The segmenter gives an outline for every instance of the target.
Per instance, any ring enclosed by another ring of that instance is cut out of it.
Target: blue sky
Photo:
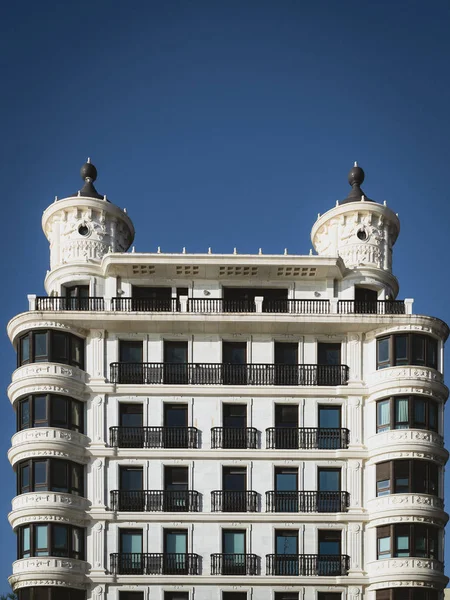
[[[450,321],[448,258],[450,134],[450,81],[447,73],[450,57],[450,4],[446,1],[380,0],[376,2],[276,0],[187,0],[43,2],[23,1],[4,5],[0,21],[0,54],[2,81],[0,97],[3,234],[1,238],[5,289],[1,299],[2,323],[27,307],[27,293],[43,294],[43,281],[49,262],[48,246],[40,225],[41,213],[56,196],[67,196],[80,188],[79,168],[89,155],[100,171],[96,189],[127,210],[136,225],[136,250],[188,251],[245,252],[283,253],[309,253],[311,227],[316,218],[348,194],[347,173],[355,159],[367,171],[364,189],[369,197],[383,201],[399,213],[402,229],[394,251],[394,270],[400,281],[400,298],[415,297],[414,310]],[[15,556],[15,541],[6,518],[16,484],[6,456],[14,426],[14,414],[4,393],[0,445],[0,539],[0,592],[6,591],[10,565]],[[0,369],[1,389],[6,390],[16,360],[5,332],[0,338],[2,362]]]

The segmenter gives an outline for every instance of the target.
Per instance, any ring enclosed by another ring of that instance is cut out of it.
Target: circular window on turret
[[[365,229],[361,229],[357,231],[357,236],[359,240],[363,241],[367,241],[368,237],[367,231]]]
[[[87,236],[89,233],[89,228],[85,225],[84,224],[79,226],[78,231],[81,236]]]

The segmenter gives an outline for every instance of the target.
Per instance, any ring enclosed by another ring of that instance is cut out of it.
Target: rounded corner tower
[[[367,285],[391,298],[395,298],[398,292],[398,281],[392,273],[392,250],[400,230],[400,223],[397,215],[385,205],[368,198],[361,188],[364,178],[364,170],[355,162],[348,176],[348,181],[352,188],[346,199],[336,202],[336,206],[319,216],[312,229],[311,238],[314,248],[319,255],[340,256],[347,270],[346,280],[352,279],[356,285]]]
[[[86,276],[98,274],[98,267],[103,257],[110,252],[126,252],[132,244],[135,233],[133,223],[124,210],[110,202],[105,195],[99,194],[94,186],[97,175],[97,170],[89,158],[80,171],[84,184],[80,191],[63,199],[57,199],[44,212],[42,218],[42,228],[50,244],[50,270],[47,275],[45,283],[48,294],[56,291],[54,282],[73,275],[75,271]]]

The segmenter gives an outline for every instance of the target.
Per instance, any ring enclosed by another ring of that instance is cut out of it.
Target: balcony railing
[[[104,299],[101,297],[87,297],[83,298],[71,297],[59,297],[53,296],[49,297],[43,296],[36,296],[36,310],[43,311],[104,311]]]
[[[211,554],[211,575],[239,575],[243,576],[250,575],[258,575],[260,570],[260,557],[254,554]]]
[[[258,509],[258,496],[256,491],[234,491],[216,490],[211,492],[211,507],[213,512],[256,512]]]
[[[329,300],[301,299],[296,300],[281,299],[263,301],[262,312],[275,313],[310,314],[329,314],[330,310],[330,305]],[[225,313],[229,312],[240,313],[249,313],[256,312],[256,306],[254,301],[250,300],[226,300],[219,298],[194,298],[188,300],[188,312],[195,313]]]
[[[114,490],[110,492],[111,498],[111,508],[113,511],[136,512],[199,512],[200,506],[200,497],[198,491],[188,490]]]
[[[194,427],[120,427],[115,426],[110,428],[110,446],[124,448],[190,448],[188,449],[198,448],[199,442],[199,430]]]
[[[281,299],[279,300],[268,300],[263,302],[262,308],[263,312],[272,313],[310,314],[330,314],[330,304],[329,300],[303,299]]]
[[[111,310],[119,312],[176,312],[178,307],[177,298],[143,298],[121,297],[114,297],[111,301]]]
[[[324,449],[329,450],[344,449],[348,448],[349,440],[349,430],[345,428],[301,428],[279,427],[266,428],[266,447],[269,449]]]
[[[349,566],[349,556],[345,555],[327,555],[305,554],[296,555],[290,554],[283,555],[277,554],[266,555],[266,575],[287,576],[340,576],[348,574]]]
[[[116,553],[110,555],[111,571],[114,575],[118,574],[127,575],[200,575],[200,556],[196,554],[185,553]]]
[[[394,315],[405,314],[405,304],[403,300],[366,301],[354,300],[338,300],[338,313],[343,314],[366,314],[389,315]]]
[[[292,365],[270,364],[245,364],[193,363],[178,364],[164,363],[110,363],[110,379],[112,383],[125,384],[138,384],[159,385],[163,384],[184,385],[247,385],[264,386],[268,385],[311,386],[330,386],[345,385],[348,380],[348,365],[318,365],[310,364]]]
[[[337,513],[346,511],[349,505],[349,493],[340,491],[266,491],[266,512],[290,512],[313,513],[317,512],[324,513]]]
[[[258,446],[258,429],[251,427],[247,428],[227,427],[216,427],[211,429],[211,447],[214,449],[256,449]]]

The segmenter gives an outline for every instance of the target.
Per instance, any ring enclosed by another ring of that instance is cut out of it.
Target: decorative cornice
[[[377,401],[380,399],[386,398],[397,395],[421,395],[433,398],[435,400],[441,402],[445,402],[448,396],[448,388],[444,386],[429,385],[428,381],[420,381],[407,385],[408,386],[398,384],[394,381],[389,381],[388,389],[382,389],[372,393],[367,398],[368,403]]]
[[[63,386],[60,381],[59,384],[43,384],[29,385],[29,378],[25,378],[12,383],[8,388],[8,396],[12,404],[21,398],[31,394],[45,394],[50,393],[60,395],[65,395],[80,401],[86,401],[85,385],[71,380],[65,381]]]
[[[435,449],[434,453],[429,452],[409,451],[393,451],[390,447],[385,449],[380,449],[379,453],[373,456],[367,461],[366,465],[371,465],[390,460],[406,458],[414,458],[434,461],[441,465],[445,464],[448,458],[448,452],[444,449],[439,450]]]
[[[13,467],[18,462],[28,458],[41,458],[45,457],[52,458],[50,457],[62,458],[85,464],[87,463],[88,459],[85,452],[75,451],[72,447],[70,451],[64,451],[53,449],[30,450],[26,451],[18,447],[16,448],[12,447],[8,452],[8,457]],[[37,447],[41,447],[39,443]]]
[[[80,328],[66,322],[62,323],[57,321],[49,320],[45,314],[33,311],[21,313],[10,320],[7,327],[7,332],[11,342],[14,344],[17,337],[24,332],[36,329],[46,328],[56,330],[63,330],[83,337],[87,337],[88,331],[82,328]]]
[[[8,516],[9,521],[13,529],[26,522],[45,521],[58,521],[70,523],[74,525],[85,526],[90,522],[90,518],[86,511],[89,510],[90,504],[89,500],[75,495],[56,492],[32,492],[20,495],[14,498],[12,502],[12,510]]]
[[[435,452],[435,451],[444,452],[448,452],[444,448],[444,441],[441,435],[433,431],[413,429],[401,429],[382,432],[368,438],[367,443],[368,452],[370,457],[375,457],[381,453],[385,452],[388,447],[391,450],[407,450],[414,449],[418,451]]]
[[[445,322],[437,318],[423,315],[412,315],[411,318],[417,322],[414,323],[387,326],[376,329],[366,333],[366,340],[369,341],[381,335],[387,335],[391,333],[412,332],[429,333],[445,341],[448,337],[449,331],[448,327]],[[421,318],[424,323],[417,323]]]

